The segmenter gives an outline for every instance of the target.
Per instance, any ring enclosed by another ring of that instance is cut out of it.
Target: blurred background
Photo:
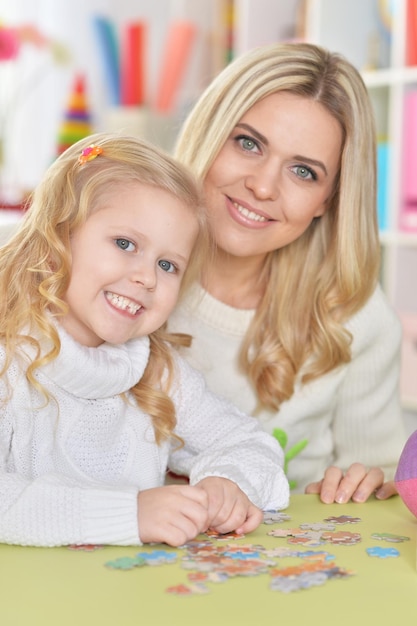
[[[314,42],[344,54],[362,73],[374,106],[378,135],[378,216],[383,260],[381,282],[390,300],[402,319],[404,332],[401,389],[404,417],[411,430],[417,427],[417,51],[417,0],[224,0],[0,0],[0,241],[4,227],[19,221],[22,205],[52,160],[70,144],[96,131],[109,130],[122,131],[142,136],[170,151],[182,121],[200,92],[226,64],[246,50],[274,41],[303,40]]]

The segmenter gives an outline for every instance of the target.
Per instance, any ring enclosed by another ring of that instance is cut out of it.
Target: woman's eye
[[[237,141],[243,149],[244,150],[250,152],[257,151],[259,150],[259,146],[255,140],[250,137],[244,136],[239,136],[235,138]]]
[[[115,242],[118,247],[123,250],[132,251],[135,249],[135,245],[129,240],[122,238],[119,238],[115,239]]]
[[[317,176],[314,171],[309,168],[305,166],[296,166],[295,165],[294,170],[297,176],[303,179],[308,179],[317,180]]]
[[[166,272],[171,273],[176,272],[177,269],[175,265],[172,263],[168,261],[164,260],[160,260],[159,263],[160,268]]]

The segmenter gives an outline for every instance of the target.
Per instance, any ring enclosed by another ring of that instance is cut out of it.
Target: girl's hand
[[[261,510],[250,502],[248,498],[236,484],[228,479],[217,477],[208,477],[198,482],[197,486],[205,491],[208,497],[208,510],[209,528],[220,533],[234,532],[241,533],[247,533],[256,529],[263,520],[263,514]]]
[[[363,465],[359,463],[353,463],[345,473],[339,468],[332,466],[326,469],[324,477],[321,481],[307,485],[305,492],[307,494],[318,494],[322,502],[328,504],[336,502],[342,504],[347,503],[350,499],[355,502],[360,503],[364,503],[373,493],[378,499],[385,500],[397,493],[394,481],[384,482],[384,472],[379,468],[372,468],[368,469]]]
[[[199,534],[206,531],[209,525],[208,504],[208,496],[206,492],[198,487],[187,485],[170,485],[167,486],[149,489],[138,493],[138,521],[139,535],[142,543],[161,542],[177,547],[193,539]]]

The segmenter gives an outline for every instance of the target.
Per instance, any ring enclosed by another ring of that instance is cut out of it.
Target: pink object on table
[[[401,454],[395,476],[395,483],[399,494],[404,503],[413,514],[417,517],[417,431],[415,431],[408,439]]]

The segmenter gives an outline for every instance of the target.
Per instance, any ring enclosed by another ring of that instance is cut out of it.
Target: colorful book
[[[417,232],[417,90],[413,89],[405,93],[404,98],[404,127],[403,134],[402,189],[399,226],[401,230]]]
[[[379,141],[377,148],[377,213],[379,230],[382,232],[387,230],[389,225],[388,183],[389,175],[389,144],[385,141]]]

